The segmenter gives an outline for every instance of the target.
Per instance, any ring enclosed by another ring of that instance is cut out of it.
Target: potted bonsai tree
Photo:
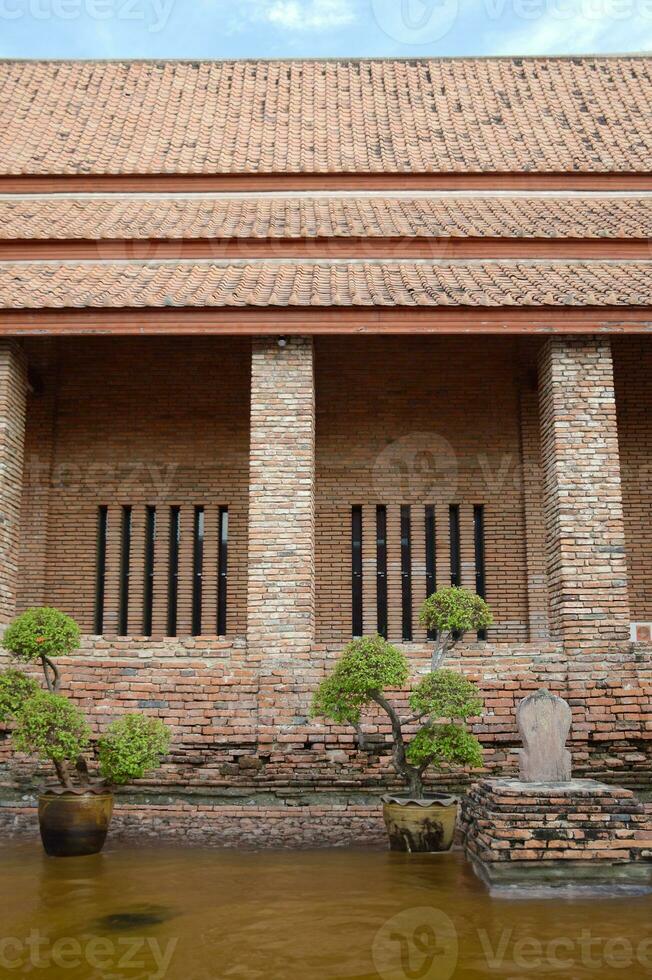
[[[39,797],[39,824],[45,851],[52,856],[75,856],[98,853],[104,845],[113,809],[113,788],[145,775],[158,766],[169,747],[169,731],[161,720],[138,714],[131,714],[114,721],[97,743],[97,766],[100,778],[92,778],[89,763],[92,745],[90,729],[80,708],[60,693],[61,680],[56,658],[73,652],[79,644],[79,630],[74,620],[57,610],[45,607],[29,610],[17,618],[4,633],[3,645],[16,659],[26,664],[40,664],[45,682],[45,690],[31,677],[13,668],[0,673],[0,723],[13,722],[13,743],[16,749],[52,763],[58,784],[46,787]]]
[[[409,696],[410,714],[403,715],[392,699],[391,691],[406,688],[410,674],[408,662],[402,651],[379,636],[354,640],[347,646],[332,672],[323,680],[313,698],[312,715],[326,717],[340,724],[347,723],[355,728],[363,748],[362,716],[366,708],[376,704],[387,716],[391,725],[392,761],[396,774],[406,785],[408,797],[384,797],[384,817],[392,849],[414,852],[448,851],[453,842],[459,801],[453,796],[424,792],[424,777],[428,769],[460,766],[478,768],[484,764],[480,742],[467,728],[468,719],[480,714],[483,703],[477,687],[462,675],[438,666],[415,683]],[[461,589],[446,589],[427,600],[422,610],[422,620],[429,629],[435,624],[439,632],[436,644],[436,664],[443,662],[440,650],[449,651],[468,629],[484,629],[492,622],[491,613],[482,599]],[[456,602],[465,612],[454,613]]]

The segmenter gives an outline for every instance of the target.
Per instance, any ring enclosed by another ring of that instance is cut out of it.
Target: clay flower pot
[[[453,844],[458,812],[458,798],[451,796],[434,794],[426,799],[411,799],[396,797],[383,797],[383,812],[391,849],[411,853],[447,852]]]
[[[39,823],[42,842],[46,853],[53,857],[71,857],[91,855],[101,852],[106,839],[113,810],[114,795],[109,791],[103,789],[95,791],[73,791],[47,790],[39,798]]]

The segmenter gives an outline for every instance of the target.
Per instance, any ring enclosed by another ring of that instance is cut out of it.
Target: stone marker
[[[565,748],[572,722],[572,713],[570,707],[566,701],[542,688],[521,701],[517,709],[517,723],[524,747],[520,752],[520,773],[522,781],[528,783],[557,783],[570,781],[572,772],[570,752]]]

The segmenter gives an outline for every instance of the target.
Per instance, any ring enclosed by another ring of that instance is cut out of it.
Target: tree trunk
[[[52,761],[60,783],[64,789],[71,790],[73,789],[73,784],[68,771],[68,768],[65,762]]]
[[[422,776],[418,770],[411,770],[407,775],[410,797],[416,799],[422,799],[424,795],[424,790]]]

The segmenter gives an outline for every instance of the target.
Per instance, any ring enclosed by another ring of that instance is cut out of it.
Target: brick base
[[[464,801],[462,811],[462,828],[467,854],[480,876],[491,884],[557,883],[562,881],[612,884],[616,882],[652,884],[652,864],[646,858],[652,856],[652,822],[643,804],[629,790],[605,785],[592,780],[578,780],[565,784],[526,784],[515,779],[483,780],[475,785]]]
[[[309,806],[238,806],[183,802],[160,804],[126,804],[118,802],[112,820],[109,841],[119,839],[145,839],[197,846],[276,848],[314,848],[348,846],[387,846],[387,840],[380,802],[369,805],[342,804]],[[32,805],[0,805],[0,832],[4,838],[38,835],[38,819],[36,807]]]

